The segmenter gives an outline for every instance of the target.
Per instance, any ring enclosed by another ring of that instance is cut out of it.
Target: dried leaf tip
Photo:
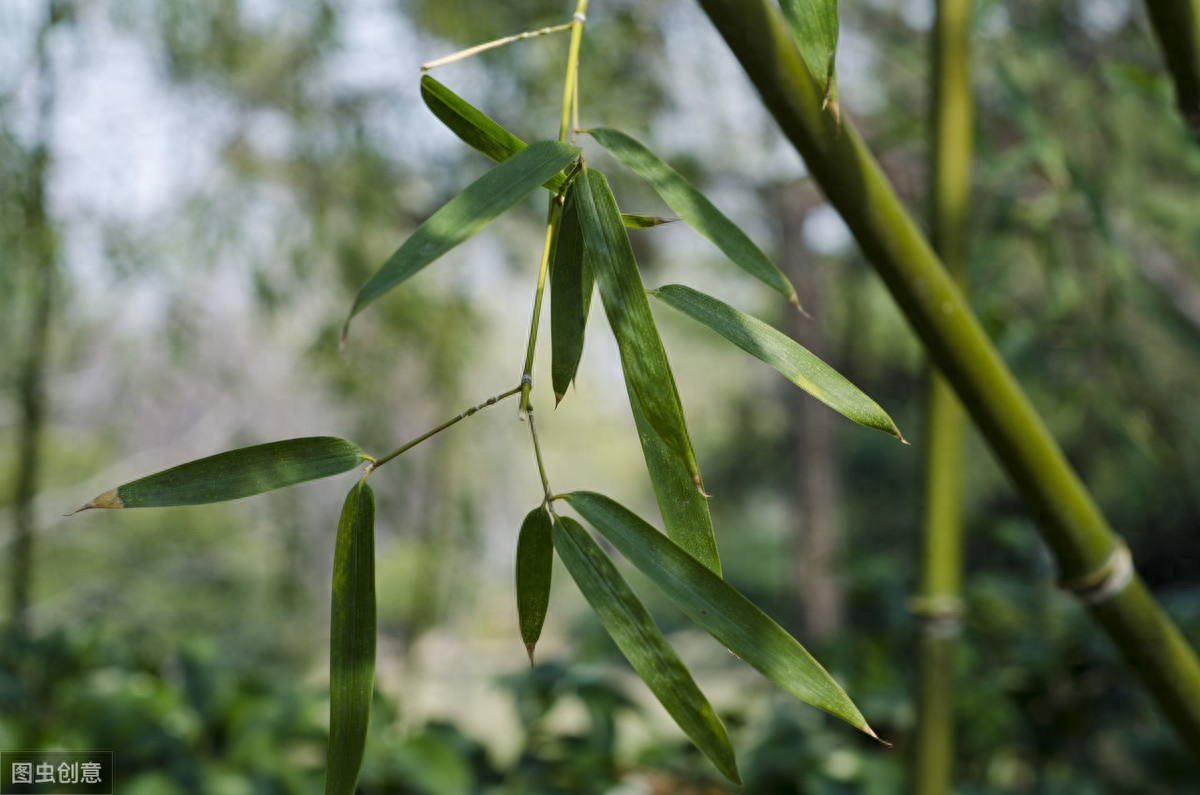
[[[712,495],[706,492],[703,487],[701,479],[699,474],[695,474],[692,478],[696,490],[706,499],[710,499]]]
[[[535,667],[534,651],[536,644],[532,643],[526,643],[525,646],[531,668]]]
[[[870,726],[864,722],[862,728],[861,726],[862,731],[886,747],[889,748],[893,747],[893,744],[880,738]]]
[[[559,405],[566,395],[563,393],[555,392],[555,409]]]
[[[810,319],[813,317],[802,305],[797,294],[794,290],[788,297],[788,301],[806,318]]]
[[[122,509],[124,505],[118,494],[118,489],[112,489],[101,494],[71,513],[65,515],[70,516],[89,509]]]

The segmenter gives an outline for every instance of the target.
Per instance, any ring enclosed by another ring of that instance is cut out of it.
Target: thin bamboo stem
[[[1019,490],[1068,583],[1089,583],[1097,571],[1110,573],[1122,546],[986,335],[964,299],[849,120],[838,123],[821,110],[821,92],[807,72],[781,19],[763,0],[699,0],[759,92],[764,103],[807,163],[808,169],[847,224],[929,352]],[[1090,607],[1192,751],[1200,755],[1200,661],[1172,622],[1158,607],[1135,573],[1102,590],[1103,601]]]
[[[371,461],[367,468],[368,473],[387,463],[417,445],[482,410],[517,394],[522,390],[519,386],[490,398],[483,402],[469,408],[452,418],[395,449],[384,456]]]
[[[421,65],[420,70],[423,73],[435,68],[466,59],[480,53],[503,46],[530,38],[561,32],[570,29],[573,23],[566,23],[559,25],[525,32],[504,37],[488,42],[470,47]]]
[[[944,795],[950,791],[954,763],[955,679],[954,661],[961,624],[963,447],[966,427],[965,416],[951,388],[935,369],[930,372],[927,404],[923,546],[921,580],[914,606],[919,622],[917,705],[917,725],[914,740],[911,791],[916,795]],[[970,5],[968,0],[938,0],[933,36],[932,71],[933,98],[932,117],[931,222],[933,245],[958,285],[965,293],[972,139],[972,112],[968,58]]]

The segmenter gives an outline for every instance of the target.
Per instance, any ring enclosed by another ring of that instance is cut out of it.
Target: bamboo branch
[[[1064,581],[1081,597],[1091,593],[1098,572],[1106,585],[1088,605],[1191,750],[1200,755],[1200,664],[1190,647],[1135,574],[1118,577],[1113,563],[1124,549],[1034,409],[988,339],[976,318],[848,119],[839,124],[821,110],[821,92],[807,72],[780,18],[763,0],[699,0],[756,87],[764,103],[805,160],[810,173],[845,220],[866,255],[882,277],[937,366],[942,371],[1019,490],[1058,563]]]

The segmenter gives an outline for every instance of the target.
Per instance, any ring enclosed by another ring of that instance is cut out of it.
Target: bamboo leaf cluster
[[[741,781],[726,728],[612,560],[582,524],[557,512],[564,505],[574,510],[719,643],[784,690],[875,737],[859,709],[826,670],[786,631],[725,581],[699,465],[680,396],[648,296],[688,316],[775,369],[806,392],[857,423],[903,439],[888,413],[840,374],[778,330],[712,296],[679,284],[646,289],[626,229],[655,227],[667,219],[621,212],[605,175],[587,164],[581,149],[561,138],[528,144],[426,74],[421,81],[422,95],[431,112],[462,140],[498,163],[421,223],[360,290],[349,311],[342,339],[357,315],[540,187],[550,191],[546,243],[539,271],[526,365],[518,386],[473,407],[385,455],[370,457],[355,443],[331,437],[293,439],[221,453],[124,484],[94,499],[86,508],[152,507],[232,500],[363,467],[344,504],[335,539],[330,652],[331,725],[326,794],[354,792],[365,745],[374,681],[376,625],[373,541],[375,505],[368,475],[405,451],[487,406],[520,393],[546,497],[525,516],[516,539],[515,598],[520,636],[531,662],[551,604],[552,559],[557,554],[622,653],[684,732],[727,780]],[[666,534],[614,501],[592,492],[553,494],[527,399],[534,382],[532,364],[543,291],[550,282],[551,382],[556,401],[563,401],[583,362],[588,316],[595,291],[619,351],[625,387]],[[589,135],[651,186],[683,221],[716,245],[733,263],[799,308],[795,288],[757,245],[694,186],[649,149],[625,133],[600,126]],[[571,24],[573,58],[582,21]],[[572,96],[570,66],[564,113]]]

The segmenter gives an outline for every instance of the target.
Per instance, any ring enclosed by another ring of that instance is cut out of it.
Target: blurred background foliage
[[[324,681],[329,573],[340,483],[320,483],[228,506],[59,518],[78,503],[125,479],[232,446],[334,432],[383,451],[513,384],[518,375],[541,234],[537,203],[493,226],[360,318],[342,363],[335,338],[353,292],[424,216],[488,167],[420,106],[417,65],[465,45],[566,19],[563,2],[175,0],[21,0],[0,6],[0,330],[0,535],[5,599],[24,581],[30,597],[0,642],[0,748],[113,748],[128,793],[317,793],[328,721]],[[839,422],[776,377],[672,316],[660,316],[705,473],[728,578],[808,643],[895,747],[883,750],[769,688],[695,630],[635,572],[628,575],[732,728],[749,793],[892,793],[904,789],[915,627],[905,605],[916,581],[923,361],[918,344],[696,7],[682,2],[615,0],[591,7],[581,77],[583,123],[624,127],[673,160],[789,269],[815,319],[804,321],[726,266],[704,241],[676,226],[633,233],[649,282],[688,281],[782,326],[841,369],[894,415],[913,449]],[[980,0],[974,11],[978,142],[971,279],[978,313],[1173,617],[1200,643],[1200,291],[1200,153],[1182,126],[1140,3]],[[380,688],[360,788],[363,793],[728,792],[639,685],[560,571],[538,668],[526,669],[510,592],[516,529],[540,491],[523,430],[503,406],[441,436],[379,475]],[[960,655],[957,793],[1196,793],[1195,767],[1078,607],[1054,588],[1052,567],[1019,501],[977,438],[968,452],[968,625]],[[841,99],[920,218],[925,215],[928,1],[873,0],[842,6]],[[610,343],[592,334],[576,389],[543,423],[553,486],[603,490],[655,517]],[[565,38],[544,37],[445,68],[437,77],[526,138],[554,135]],[[613,180],[624,210],[663,212],[654,195],[617,171]],[[834,543],[827,563],[815,567],[803,539],[824,533]],[[54,285],[47,322],[38,325],[46,272]],[[32,518],[32,544],[18,543],[22,511]],[[32,472],[37,496],[21,497],[21,473]]]

